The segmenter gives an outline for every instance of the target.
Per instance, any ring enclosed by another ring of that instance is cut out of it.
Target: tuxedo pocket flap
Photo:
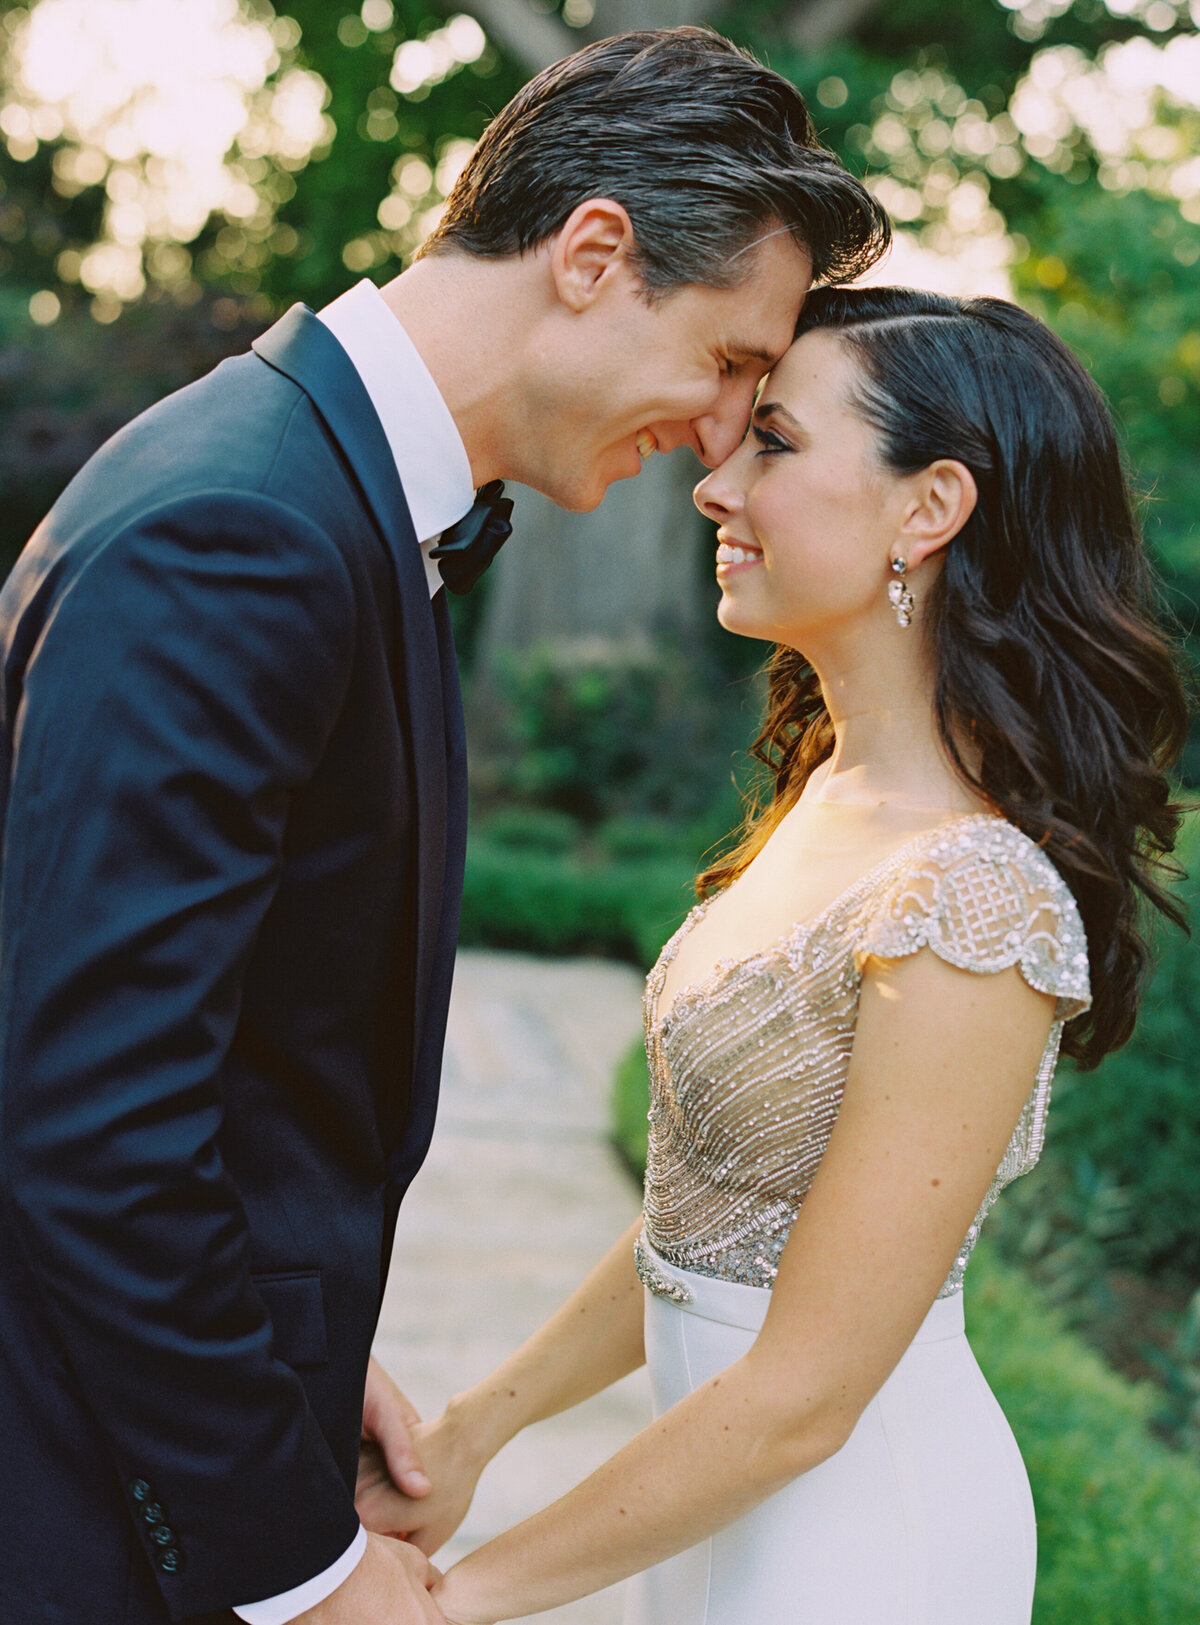
[[[274,1354],[283,1362],[294,1367],[326,1363],[328,1357],[325,1314],[320,1272],[313,1270],[251,1276],[272,1321]]]

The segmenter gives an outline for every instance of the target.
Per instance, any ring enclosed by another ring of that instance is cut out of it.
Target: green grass
[[[966,1285],[966,1309],[972,1347],[1013,1428],[1028,1468],[1038,1514],[1039,1560],[1034,1625],[1200,1625],[1200,1467],[1169,1450],[1146,1430],[1157,1396],[1148,1385],[1136,1386],[1114,1373],[1065,1326],[1059,1314],[1015,1267],[1003,1263],[984,1238],[973,1256]],[[632,1047],[616,1071],[612,1100],[614,1138],[624,1158],[635,1170],[645,1167],[648,1082],[641,1043]]]

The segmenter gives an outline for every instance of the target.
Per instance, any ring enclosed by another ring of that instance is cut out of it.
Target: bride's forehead
[[[799,336],[762,381],[758,396],[759,400],[778,399],[785,405],[805,401],[819,402],[826,407],[847,405],[847,388],[854,374],[854,361],[836,334],[824,330],[814,330]]]

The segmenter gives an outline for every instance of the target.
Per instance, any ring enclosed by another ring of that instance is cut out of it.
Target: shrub
[[[614,1080],[611,1104],[614,1144],[622,1159],[639,1183],[644,1175],[648,1149],[648,1080],[646,1055],[643,1041],[640,1037],[630,1048],[619,1064]]]
[[[493,846],[538,856],[567,853],[580,844],[581,832],[578,822],[568,814],[549,808],[518,806],[503,806],[492,812],[486,819],[476,821],[472,827],[473,837]]]
[[[652,650],[578,638],[572,642],[506,652],[484,684],[476,680],[470,701],[475,749],[472,772],[476,798],[485,807],[497,804],[547,808],[570,815],[590,831],[609,820],[623,821],[627,829],[644,817],[675,822],[716,818],[719,827],[697,844],[701,846],[737,819],[736,798],[726,785],[728,755],[751,731],[740,714],[741,694],[735,689],[714,692],[698,668],[696,651],[681,651],[666,643]]]
[[[481,837],[470,841],[464,889],[461,940],[464,945],[514,949],[551,955],[592,953],[627,960],[642,968],[651,961],[691,906],[692,865],[684,859],[593,863],[575,855],[514,849]]]
[[[1124,1268],[1178,1282],[1200,1280],[1200,1089],[1191,1052],[1200,1024],[1200,953],[1194,940],[1164,929],[1159,936],[1156,970],[1131,1041],[1091,1074],[1081,1074],[1065,1063],[1056,1077],[1042,1166],[1019,1186],[998,1231],[1004,1251],[1038,1261],[1040,1274],[1055,1284],[1064,1299],[1084,1293],[1102,1268]],[[1179,855],[1190,875],[1179,887],[1196,929],[1200,928],[1200,818],[1193,816],[1185,827]]]
[[[1181,1625],[1198,1620],[1197,1559],[1200,1552],[1200,1469],[1150,1436],[1145,1425],[1158,1399],[1149,1384],[1134,1385],[1107,1369],[1101,1359],[1064,1328],[1059,1316],[1017,1270],[1002,1263],[985,1239],[971,1262],[966,1289],[971,1344],[1019,1440],[1033,1487],[1039,1527],[1039,1575],[1033,1625]]]
[[[1156,972],[1129,1045],[1107,1058],[1096,1074],[1082,1076],[1064,1067],[1048,1124],[1048,1149],[1053,1160],[1090,1159],[1128,1195],[1135,1223],[1120,1245],[1119,1259],[1145,1271],[1179,1273],[1200,1279],[1200,1113],[1200,1090],[1193,1047],[1200,1028],[1200,954],[1194,941],[1163,933]],[[1193,872],[1183,891],[1196,925],[1200,886],[1193,859]],[[1188,847],[1196,849],[1193,826]]]

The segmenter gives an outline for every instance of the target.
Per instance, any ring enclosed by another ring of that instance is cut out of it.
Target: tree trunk
[[[486,615],[476,655],[476,672],[493,672],[505,652],[588,639],[627,652],[643,652],[658,637],[688,638],[696,632],[703,611],[697,553],[700,520],[690,504],[690,490],[704,470],[694,457],[682,450],[667,456],[653,455],[637,478],[614,484],[600,507],[589,514],[568,514],[534,491],[515,485],[514,535],[493,566]]]

